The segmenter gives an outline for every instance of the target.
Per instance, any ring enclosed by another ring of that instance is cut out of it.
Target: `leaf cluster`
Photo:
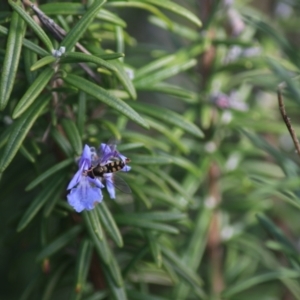
[[[298,227],[299,199],[299,165],[284,124],[280,119],[276,99],[277,84],[284,82],[284,97],[288,100],[287,111],[296,116],[299,105],[299,45],[291,40],[293,24],[298,24],[299,6],[291,6],[291,17],[286,19],[278,14],[272,21],[254,5],[241,0],[233,4],[228,1],[169,1],[149,0],[66,2],[44,1],[39,7],[30,5],[29,0],[19,1],[8,0],[0,14],[1,65],[0,88],[0,217],[2,225],[0,229],[0,299],[119,299],[147,299],[152,300],[175,299],[283,299],[284,295],[300,299],[299,280]],[[77,170],[77,160],[85,144],[96,147],[112,137],[122,140],[117,149],[131,159],[132,171],[122,175],[133,191],[131,195],[117,193],[117,199],[112,201],[104,191],[104,200],[92,210],[77,214],[66,202],[67,184]],[[224,108],[218,99],[229,101]],[[296,118],[294,124],[296,132],[300,132]]]

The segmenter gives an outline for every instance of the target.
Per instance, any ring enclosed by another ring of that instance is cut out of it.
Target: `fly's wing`
[[[119,155],[119,152],[116,150],[117,140],[113,138],[111,138],[107,143],[107,144],[102,143],[98,150],[98,155],[100,158],[100,164],[103,165],[104,165],[110,161],[112,161],[118,159]]]
[[[130,188],[123,178],[122,178],[116,174],[114,174],[113,178],[113,182],[115,187],[122,192],[127,194],[131,194],[132,193]]]

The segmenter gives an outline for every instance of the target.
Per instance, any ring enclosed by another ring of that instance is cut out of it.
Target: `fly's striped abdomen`
[[[103,177],[104,174],[108,173],[112,173],[116,172],[120,170],[125,166],[125,162],[124,162],[121,160],[117,161],[116,161],[109,163],[108,163],[105,165],[104,166],[98,165],[92,168],[87,171],[87,175],[92,178],[97,177]]]
[[[106,169],[107,170],[103,173],[113,173],[118,171],[122,169],[125,165],[125,163],[121,160],[117,161],[115,161],[107,164],[104,166]]]

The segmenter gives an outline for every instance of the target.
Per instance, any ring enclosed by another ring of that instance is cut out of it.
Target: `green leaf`
[[[137,90],[156,92],[163,93],[180,98],[181,99],[188,103],[197,103],[197,98],[198,98],[197,94],[193,92],[171,84],[163,82],[159,82],[155,84],[147,86],[140,86]]]
[[[65,178],[64,175],[63,177],[57,178],[57,177],[50,180],[43,190],[32,200],[30,205],[29,206],[26,210],[17,226],[17,231],[21,231],[22,230],[26,227],[39,211],[52,196],[55,192],[56,192],[57,186],[58,188]]]
[[[124,33],[123,28],[119,26],[115,26],[115,33],[116,47],[116,51],[119,52],[124,53],[125,47]],[[123,60],[121,57],[120,60],[121,61],[123,62]]]
[[[181,184],[177,181],[171,176],[166,172],[163,170],[157,170],[156,172],[158,176],[161,176],[165,181],[167,183],[176,191],[181,195],[184,200],[190,203],[193,203],[194,201],[193,197],[191,195],[190,188],[188,189],[184,187],[182,183]],[[198,180],[200,179],[197,176]]]
[[[76,125],[72,120],[67,119],[63,119],[62,121],[62,125],[64,129],[70,143],[74,150],[75,154],[80,155],[82,152],[83,147],[80,135]]]
[[[176,61],[176,55],[172,54],[173,55],[168,55],[157,59],[147,64],[135,71],[135,78],[133,78],[137,81],[142,78],[157,70],[163,69],[164,68],[172,62]]]
[[[182,129],[187,132],[197,137],[203,137],[204,135],[202,131],[194,124],[187,120],[182,116],[170,110],[165,108],[152,105],[150,105],[143,103],[136,103],[136,102],[131,104],[136,110],[144,113],[158,119]]]
[[[223,292],[223,297],[227,298],[228,299],[232,298],[233,296],[239,293],[252,287],[254,287],[266,282],[280,279],[295,278],[299,278],[299,273],[292,270],[287,270],[283,271],[279,271],[271,272],[260,275],[254,276],[251,278],[244,280],[233,285],[227,289]]]
[[[10,136],[9,137],[5,148],[0,158],[0,173],[2,173],[8,166],[13,159],[23,142],[27,134],[42,111],[43,111],[51,98],[47,95],[42,95],[24,114],[24,115],[11,126]]]
[[[192,29],[191,28],[175,22],[172,22],[172,26],[171,26],[162,20],[154,16],[150,16],[149,18],[149,22],[159,27],[172,32],[179,36],[189,40],[192,41],[197,41],[201,40],[202,36],[199,36],[199,32]],[[235,40],[231,42],[236,44],[239,42],[235,39]],[[225,41],[227,41],[228,37],[227,36]],[[252,43],[248,46],[251,47]]]
[[[21,145],[20,149],[20,153],[27,159],[32,163],[35,163],[35,159],[33,155],[31,155],[29,151],[24,147],[26,146]]]
[[[72,50],[72,49],[84,33],[94,18],[98,13],[102,6],[106,1],[107,0],[95,0],[92,5],[91,5],[87,11],[77,23],[68,33],[61,43],[61,45],[66,47],[66,51],[68,52]]]
[[[135,252],[135,254],[126,266],[123,272],[122,271],[124,278],[131,270],[131,269],[135,267],[137,263],[138,262],[146,255],[149,250],[149,248],[147,244],[143,246],[138,248]]]
[[[187,61],[180,61],[177,63],[170,66],[164,68],[156,72],[152,73],[147,76],[144,76],[139,79],[134,79],[134,86],[138,89],[147,87],[162,81],[176,75],[193,67],[197,64],[197,60],[195,59],[191,59]]]
[[[37,74],[37,72],[31,72],[30,69],[33,64],[37,61],[37,54],[33,51],[30,50],[25,47],[23,49],[24,64],[25,72],[27,79],[27,80],[30,85],[33,83],[36,78]]]
[[[269,38],[273,39],[277,44],[286,54],[289,58],[292,61],[297,65],[299,62],[299,57],[298,53],[296,54],[293,50],[293,48],[284,34],[278,34],[278,28],[275,28],[270,24],[262,20],[259,20],[259,18],[255,17],[254,18],[250,11],[250,14],[245,12],[243,15],[244,20],[254,28],[256,28],[260,31],[264,33]]]
[[[142,292],[131,289],[126,291],[131,300],[142,300],[140,299],[147,300],[168,300],[171,298],[167,298],[158,296],[151,294],[147,291],[148,292]]]
[[[13,114],[13,118],[17,118],[25,112],[34,102],[41,93],[48,83],[54,74],[56,72],[51,68],[45,68],[40,74],[25,93],[18,103],[14,110]]]
[[[294,81],[291,76],[289,72],[282,67],[276,60],[269,58],[267,58],[267,62],[268,62],[270,66],[273,70],[280,78],[280,79],[284,81],[291,92],[293,96],[293,99],[300,104],[300,91],[298,85],[299,85],[298,82]]]
[[[95,209],[90,211],[84,212],[85,216],[86,215],[89,220],[92,227],[94,233],[100,241],[101,240],[103,239],[103,231],[101,223],[98,215],[97,214]]]
[[[105,120],[102,120],[101,125],[106,129],[111,132],[112,136],[114,136],[117,140],[121,140],[122,137],[120,132],[115,123],[114,122],[110,122]]]
[[[40,4],[40,9],[47,15],[80,15],[84,15],[87,9],[87,6],[79,3],[66,2],[64,3],[48,3],[41,5]],[[126,23],[120,18],[116,15],[102,8],[96,16],[97,19],[106,21],[124,27],[126,27]]]
[[[160,179],[155,173],[147,168],[146,168],[136,165],[134,168],[134,169],[137,173],[142,174],[144,178],[147,178],[158,186],[160,190],[164,192],[165,194],[170,195],[170,190],[165,182]],[[155,193],[157,190],[152,188],[152,189]],[[145,186],[143,187],[147,189],[147,186]],[[150,194],[151,196],[151,193]]]
[[[207,242],[208,231],[213,211],[212,209],[205,207],[201,208],[203,209],[199,209],[199,212],[194,224],[194,225],[189,242],[186,246],[183,252],[182,259],[183,263],[189,268],[195,272],[196,272],[199,266],[203,256]],[[189,285],[182,281],[176,286],[174,293],[179,299],[183,299],[187,298],[190,292],[191,288]]]
[[[109,2],[108,1],[107,6],[119,7],[123,8],[128,7],[133,7],[140,8],[146,10],[147,10],[158,17],[159,18],[165,21],[171,27],[172,24],[171,23],[170,19],[154,6],[144,3],[138,1],[134,1],[130,0],[131,1],[123,1]]]
[[[162,257],[159,244],[156,242],[157,238],[152,232],[146,231],[145,232],[146,236],[149,244],[150,245],[150,249],[153,257],[156,264],[159,268],[162,266]]]
[[[49,300],[53,299],[53,295],[55,292],[60,281],[61,280],[63,280],[63,275],[65,271],[69,265],[69,262],[64,260],[54,272],[50,272],[52,273],[50,278],[48,279],[43,295],[40,299],[43,300]]]
[[[69,142],[65,137],[58,129],[54,128],[52,128],[51,133],[51,135],[54,140],[68,157],[73,155],[73,152],[71,146]]]
[[[130,96],[134,99],[136,98],[136,94],[135,89],[132,83],[124,69],[124,68],[121,63],[116,61],[106,62],[105,60],[93,55],[84,54],[84,53],[73,52],[69,52],[61,59],[61,63],[78,62],[89,62],[94,63],[102,67],[106,68],[115,74],[115,75],[120,81],[123,85]]]
[[[123,65],[118,61],[111,61],[110,63],[114,66],[117,72],[116,71],[116,75],[120,81],[123,85],[126,90],[131,97],[131,98],[136,99],[137,95],[136,94],[135,88],[131,80],[125,70]]]
[[[39,7],[43,12],[44,14],[49,15],[81,15],[85,13],[86,11],[86,6],[79,3],[65,2],[63,3],[48,3],[40,5]]]
[[[143,188],[138,187],[137,185],[132,185],[134,186],[131,186],[133,192],[135,196],[135,199],[140,200],[143,202],[147,209],[149,209],[153,206],[152,205],[149,198],[148,198],[144,192]]]
[[[291,242],[287,239],[285,234],[268,218],[265,216],[261,214],[259,214],[258,213],[257,218],[259,221],[263,226],[271,235],[275,237],[276,240],[282,244],[283,244],[283,246],[290,250],[290,251],[295,253],[295,255],[299,255],[297,251]]]
[[[184,17],[196,25],[200,27],[202,24],[198,17],[188,10],[181,6],[171,1],[166,0],[162,1],[158,0],[141,0],[139,1],[148,3],[164,8],[173,12],[174,13]]]
[[[24,22],[20,16],[14,11],[12,15],[5,53],[5,56],[1,71],[0,92],[0,110],[3,110],[6,106],[11,94],[15,80],[17,69],[19,64],[20,56],[25,29],[26,27]]]
[[[67,182],[66,181],[61,184],[63,185],[58,186],[56,190],[53,194],[51,198],[46,204],[43,209],[43,216],[44,218],[48,218],[56,208],[56,212],[58,208],[57,206],[58,202],[62,200],[62,191],[65,191]],[[66,211],[62,211],[61,214],[64,218],[64,216],[68,216],[68,214]],[[56,175],[59,176],[60,174]],[[61,174],[63,174],[62,172]],[[64,200],[65,202],[65,199]]]
[[[134,164],[141,165],[168,165],[172,163],[173,162],[171,158],[169,158],[162,156],[158,156],[140,155],[132,155],[130,158]]]
[[[196,176],[198,176],[199,177],[201,173],[201,169],[191,161],[182,156],[171,156],[167,154],[163,153],[164,156],[172,158],[173,162],[173,164],[177,165],[187,170]]]
[[[36,62],[31,66],[30,70],[33,71],[34,71],[44,66],[52,63],[56,61],[57,59],[51,55],[47,56],[46,56]]]
[[[108,62],[101,58],[94,55],[87,54],[78,52],[68,52],[64,54],[64,55],[60,60],[61,63],[71,63],[88,62],[93,63],[97,65],[105,68],[115,73],[116,73],[117,70],[116,69],[111,62]]]
[[[12,7],[24,20],[28,25],[36,34],[45,45],[50,53],[54,48],[50,40],[47,35],[37,23],[28,15],[26,11],[24,11],[21,7],[11,0],[8,1]]]
[[[172,208],[178,208],[179,210],[183,210],[184,208],[184,207],[181,202],[178,201],[173,195],[167,194],[164,192],[157,189],[154,189],[149,187],[143,187],[143,192],[145,192],[148,196],[149,199],[153,198],[158,202],[161,204],[166,204]]]
[[[6,144],[11,132],[12,128],[13,127],[8,126],[10,127],[5,128],[2,132],[0,136],[0,148],[1,148]]]
[[[135,131],[127,130],[122,133],[123,138],[127,138],[128,140],[136,142],[140,142],[144,147],[150,149],[154,149],[156,148],[167,152],[170,150],[170,146],[163,140],[162,141],[153,136],[154,137],[150,136],[144,134],[138,133]]]
[[[130,214],[126,214],[124,215],[115,215],[115,220],[117,224],[126,225],[137,227],[154,230],[156,231],[160,231],[168,233],[177,234],[179,233],[178,229],[172,226],[163,224],[162,223],[147,221],[149,220],[144,220],[137,215]]]
[[[85,123],[87,114],[86,109],[86,101],[87,101],[86,97],[86,93],[82,92],[80,92],[78,96],[78,101],[77,120],[77,127],[80,135],[82,138],[84,131],[85,127]]]
[[[70,227],[72,228],[62,234],[52,242],[45,247],[38,255],[36,259],[38,262],[42,260],[51,256],[60,250],[68,244],[74,239],[76,238],[82,229],[81,225],[76,225],[78,226]]]
[[[91,82],[81,77],[74,75],[68,74],[64,79],[67,83],[75,87],[76,87],[90,95],[103,102],[109,106],[115,109],[140,125],[148,129],[148,124],[128,105],[124,102],[108,93],[106,90]]]
[[[119,247],[123,247],[123,241],[122,236],[114,220],[114,219],[109,210],[104,202],[100,203],[102,204],[96,206],[96,210],[103,225],[104,226],[111,237],[118,246]]]
[[[166,138],[174,144],[178,149],[179,150],[185,154],[189,152],[189,148],[179,139],[177,135],[174,135],[174,131],[173,131],[163,123],[151,118],[147,117],[145,119],[151,128],[152,128],[163,134]],[[170,160],[171,162],[173,161],[171,160]]]
[[[187,215],[183,213],[179,213],[164,211],[157,211],[153,212],[148,212],[142,213],[144,212],[134,213],[126,213],[126,218],[130,218],[137,219],[153,221],[178,221],[187,218]],[[120,216],[119,215],[115,215],[116,218]]]
[[[97,19],[109,22],[118,26],[120,26],[124,28],[126,27],[126,22],[122,19],[120,18],[116,15],[107,10],[103,9],[101,9],[101,10],[96,17]]]
[[[25,47],[30,50],[31,50],[37,54],[43,57],[44,56],[48,56],[50,52],[49,50],[49,52],[45,50],[39,46],[35,43],[27,39],[23,38],[23,40],[22,42],[24,46]],[[8,30],[4,27],[0,25],[0,33],[5,34],[3,35],[8,35]],[[51,50],[53,50],[52,48]],[[113,59],[112,57],[111,59]],[[124,57],[124,54],[123,55]]]
[[[23,39],[23,43],[24,47],[25,47],[30,50],[31,50],[37,54],[41,56],[46,56],[50,54],[42,48],[37,45],[34,43],[26,39]]]
[[[122,276],[121,274],[119,265],[114,255],[112,255],[110,263],[106,266],[108,269],[112,277],[115,282],[115,283],[118,287],[122,287],[124,285]]]
[[[40,175],[33,180],[25,189],[27,191],[28,191],[32,189],[51,176],[55,174],[62,169],[70,165],[74,160],[70,158],[59,163],[48,169]]]
[[[166,272],[168,275],[170,279],[173,283],[175,285],[177,285],[178,284],[180,280],[175,271],[175,268],[173,264],[166,258],[164,258],[163,263],[163,267]]]
[[[98,55],[96,53],[95,56],[100,56],[98,57],[104,60],[112,60],[124,57],[125,56],[124,53],[120,53],[116,52],[115,53],[111,52],[113,53],[102,53]]]
[[[34,288],[35,290],[36,285],[39,284],[39,277],[33,277],[32,281],[31,279],[30,281],[26,288],[21,295],[20,300],[27,300],[31,299],[30,296],[31,293],[32,295]]]
[[[202,285],[202,281],[197,274],[192,271],[174,252],[162,245],[160,245],[162,252],[172,263],[175,266],[180,270],[182,276],[191,284],[195,287],[199,287],[198,288]]]
[[[94,244],[98,254],[105,264],[109,264],[111,260],[111,253],[105,236],[102,231],[102,228],[97,215],[95,211],[91,210],[92,211],[83,211],[82,215],[84,219],[86,227],[92,240]],[[97,204],[100,205],[102,204]]]
[[[273,190],[273,192],[272,194],[282,200],[295,207],[299,210],[300,208],[300,203],[299,199],[296,195],[291,192],[287,192],[281,193],[283,192],[277,192]]]
[[[121,300],[127,300],[127,297],[126,292],[123,286],[121,287],[118,285],[117,285],[112,276],[110,271],[107,266],[103,265],[102,268],[103,271],[108,285],[110,289],[110,291],[113,297],[112,299]]]
[[[296,298],[294,299],[300,300],[300,288],[298,284],[298,279],[295,279],[295,280],[283,277],[284,278],[280,278],[281,281],[286,287],[293,295]]]
[[[73,292],[77,294],[82,294],[82,293],[85,288],[85,286],[89,269],[92,256],[92,245],[90,241],[91,240],[85,239],[81,244],[78,256],[76,263],[75,280],[75,287]]]

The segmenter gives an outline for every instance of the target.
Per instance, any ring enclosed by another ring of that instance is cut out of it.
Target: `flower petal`
[[[79,162],[79,167],[83,167],[85,171],[86,170],[91,166],[91,154],[92,156],[90,148],[88,145],[85,145],[80,159]]]
[[[88,177],[82,176],[78,186],[75,188],[73,188],[67,196],[68,200],[68,203],[78,212],[80,212],[85,209],[89,210],[93,209],[96,203],[102,201],[103,197],[101,190],[97,187],[93,187],[90,183]]]
[[[104,186],[101,181],[97,178],[93,178],[87,177],[89,182],[93,184],[97,187],[100,188],[104,188]]]
[[[82,171],[80,168],[73,177],[69,184],[67,188],[67,190],[69,190],[75,187],[78,183],[79,182],[82,175]]]
[[[130,171],[131,169],[131,167],[127,165],[125,165],[121,170],[121,171],[126,172]]]
[[[108,163],[110,158],[114,158],[119,156],[119,152],[116,150],[111,148],[110,145],[103,143],[101,143],[100,147],[101,159],[101,163],[104,164]]]
[[[105,155],[111,152],[111,150],[109,146],[110,145],[104,144],[106,143],[101,143],[100,148],[101,153],[104,155]]]
[[[111,199],[115,199],[116,197],[115,192],[115,188],[113,182],[113,174],[105,174],[105,182],[106,188],[109,194]]]
[[[79,197],[77,188],[73,188],[67,196],[68,201],[69,205],[70,205],[77,211],[75,212],[80,212],[84,210],[85,208],[82,202],[81,202]]]

